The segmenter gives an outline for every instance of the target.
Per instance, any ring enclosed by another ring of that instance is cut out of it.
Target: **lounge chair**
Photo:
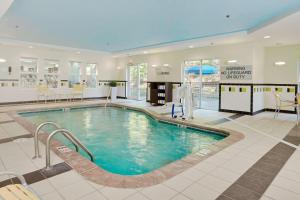
[[[41,199],[37,197],[29,187],[26,182],[23,176],[18,175],[12,172],[0,172],[0,176],[5,175],[14,176],[18,178],[20,180],[21,184],[11,184],[0,188],[0,199],[3,200],[39,200]]]

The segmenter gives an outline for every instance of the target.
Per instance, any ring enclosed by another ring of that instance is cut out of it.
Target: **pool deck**
[[[236,137],[234,142],[230,146],[219,149],[206,157],[201,156],[199,160],[192,159],[185,163],[190,163],[186,168],[180,168],[177,174],[172,174],[172,170],[166,169],[164,175],[156,173],[162,178],[158,181],[152,176],[150,183],[142,179],[140,183],[145,185],[133,185],[129,188],[120,188],[121,185],[125,187],[124,182],[119,185],[108,186],[108,182],[115,184],[117,181],[103,173],[92,181],[81,174],[90,172],[93,178],[92,169],[100,169],[91,162],[83,162],[84,158],[79,156],[80,160],[74,160],[75,152],[67,159],[62,159],[62,155],[51,152],[52,162],[55,166],[54,172],[50,174],[42,170],[45,165],[44,150],[44,145],[41,143],[42,159],[32,159],[33,151],[32,127],[28,126],[25,122],[16,118],[12,114],[19,111],[88,105],[98,105],[105,101],[95,100],[82,102],[14,105],[0,107],[0,171],[8,170],[23,174],[30,183],[31,187],[45,200],[99,200],[103,199],[114,200],[120,199],[137,200],[149,199],[158,200],[165,200],[169,199],[178,200],[201,199],[205,200],[216,199],[300,199],[300,153],[295,148],[279,141],[283,139],[296,146],[300,145],[300,127],[295,126],[295,115],[285,114],[280,114],[278,119],[273,119],[273,113],[266,112],[253,116],[247,116],[203,110],[195,110],[195,118],[187,122],[202,127],[210,127],[215,129],[230,130],[244,137]],[[118,105],[130,106],[140,109],[147,109],[150,105],[146,103],[126,100],[119,100]],[[0,177],[0,186],[5,183],[6,177]],[[171,171],[171,176],[165,176]],[[169,117],[158,115],[162,118]],[[58,142],[53,145],[60,145]]]

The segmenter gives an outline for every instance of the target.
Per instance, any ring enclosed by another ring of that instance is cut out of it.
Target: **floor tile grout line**
[[[228,118],[226,119],[228,119],[232,122],[242,127],[247,128],[251,130],[255,131],[255,132],[268,137],[274,140],[285,144],[291,147],[296,149],[300,149],[300,147],[291,143],[287,142],[282,139],[278,139],[277,137],[271,136],[271,135],[259,130],[255,129],[256,128],[251,127],[247,124],[242,123],[232,119]],[[293,126],[296,127],[297,127],[297,125]]]
[[[300,195],[300,191],[299,193],[297,193],[291,190],[280,186],[275,184],[271,185],[274,187],[281,188],[279,189],[285,190],[294,194],[299,195]]]
[[[32,182],[27,184],[29,185],[39,182],[43,181],[56,176],[70,171],[73,169],[71,168],[69,168],[69,169],[62,172],[56,174],[50,177],[48,177],[44,174],[42,172],[43,169],[34,170],[34,171],[23,174],[21,175],[24,177],[25,177],[26,182]],[[40,174],[43,178],[41,179],[36,180],[38,181],[32,181],[26,180],[26,177],[30,175],[34,174],[36,173],[40,173]],[[4,182],[9,182],[14,179],[17,180],[19,180],[15,177],[13,178],[9,178],[0,182],[0,185],[6,183]],[[62,165],[62,164],[66,165],[65,162],[64,162],[54,165],[54,169],[57,166]]]
[[[271,185],[274,180],[278,175],[286,163],[291,157],[297,149],[294,148],[289,145],[285,144],[280,142],[280,143],[277,144],[266,153],[257,161],[249,168],[230,186],[222,193],[219,197],[223,195],[226,196],[226,191],[230,190],[231,187],[235,187],[235,184],[238,184],[239,187],[244,187],[243,185],[239,185],[238,182],[242,177],[245,177],[245,175],[249,170],[254,169],[254,165],[260,162],[263,162],[262,159],[266,159],[266,157],[270,152],[275,151],[275,155],[278,154],[276,147],[277,148],[284,148],[280,146],[280,144],[285,145],[289,148],[291,152],[287,152],[286,159],[281,160],[279,161],[284,163],[283,164],[280,169],[273,173],[275,174],[271,174],[269,175],[273,177],[264,191],[264,192],[260,193],[260,197],[263,196],[263,195],[269,186]],[[289,135],[295,127],[297,128],[297,126],[294,127],[294,128],[290,129],[290,130],[286,135],[283,140],[289,136]],[[252,190],[252,192],[256,193],[256,191]],[[248,186],[247,188],[246,186],[245,188],[249,190]]]
[[[162,184],[170,189],[174,190],[175,191],[179,193],[170,199],[172,199],[176,197],[178,195],[182,195],[188,198],[189,199],[190,199],[185,193],[184,195],[184,191],[185,191],[191,186],[195,184],[197,184],[203,186],[202,184],[199,183],[200,180],[206,176],[210,174],[201,170],[197,170],[205,173],[205,175],[200,178],[196,180],[195,181],[185,177],[184,178],[191,181],[191,184],[190,184],[181,191],[178,191],[163,183]],[[210,188],[204,186],[207,189],[212,191],[217,192],[221,194],[221,192],[213,190]]]

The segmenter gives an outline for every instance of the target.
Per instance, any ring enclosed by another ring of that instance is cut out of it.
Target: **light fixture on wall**
[[[272,37],[268,35],[267,35],[263,37],[265,38],[263,39],[270,39]]]
[[[6,61],[6,59],[0,58],[0,63],[5,63]]]
[[[237,60],[228,60],[227,63],[232,64],[238,63],[237,62]]]
[[[277,61],[273,64],[276,66],[282,66],[286,65],[286,62],[284,61]]]

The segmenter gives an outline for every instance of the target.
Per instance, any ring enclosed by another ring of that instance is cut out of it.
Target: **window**
[[[44,77],[46,83],[48,87],[53,88],[57,88],[58,86],[58,79],[59,65],[59,61],[57,60],[45,59],[44,63],[45,69],[44,67],[45,72]]]
[[[87,63],[86,70],[86,74],[87,80],[86,84],[88,88],[95,88],[97,83],[97,65],[92,63],[88,64]]]
[[[37,84],[37,72],[38,74],[37,59],[35,58],[21,58],[20,61],[21,66],[20,67],[20,83],[21,87],[31,88],[36,86]]]
[[[80,84],[81,78],[81,63],[79,62],[71,61],[70,64],[69,86],[71,87],[75,84]]]

